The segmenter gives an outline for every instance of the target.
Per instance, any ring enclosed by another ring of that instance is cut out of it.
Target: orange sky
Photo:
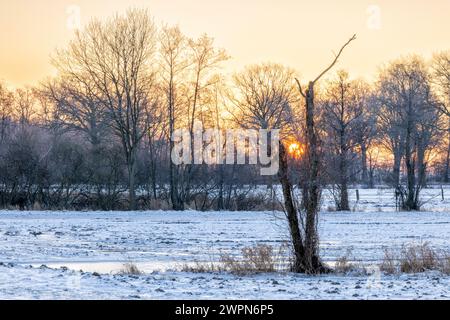
[[[450,49],[450,0],[309,0],[99,0],[0,0],[0,78],[12,86],[33,85],[53,73],[49,58],[54,49],[65,45],[73,33],[67,26],[69,16],[67,9],[76,4],[81,10],[81,24],[85,23],[92,17],[106,17],[117,11],[122,11],[131,6],[148,8],[158,22],[178,23],[183,31],[191,37],[205,32],[214,37],[218,45],[225,48],[233,59],[226,64],[227,71],[237,71],[246,64],[267,61],[279,62],[297,69],[303,79],[312,77],[330,61],[333,52],[354,33],[358,33],[358,39],[345,53],[338,68],[346,68],[354,76],[371,77],[382,63],[406,53],[419,53],[429,57],[433,51]],[[368,10],[370,5],[377,5],[380,10],[381,20],[376,18],[376,10]]]

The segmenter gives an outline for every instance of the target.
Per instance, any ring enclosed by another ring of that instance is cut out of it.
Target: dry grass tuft
[[[380,270],[388,274],[392,274],[400,272],[405,273],[418,273],[435,270],[436,271],[440,271],[447,274],[450,274],[450,255],[444,252],[440,253],[435,250],[427,242],[422,244],[404,246],[398,255],[386,249],[384,258],[382,264],[381,262]]]
[[[201,273],[222,272],[228,272],[239,275],[246,275],[260,273],[266,273],[286,271],[285,266],[287,261],[285,253],[286,247],[281,247],[276,253],[272,246],[264,245],[258,245],[256,246],[243,248],[241,252],[241,256],[236,257],[228,254],[221,255],[219,262],[211,262],[203,263],[197,262],[193,265],[184,265],[181,270],[184,272]],[[450,252],[438,252],[431,247],[429,243],[424,243],[417,245],[409,245],[405,246],[399,251],[395,252],[388,249],[384,249],[384,258],[378,268],[386,274],[409,273],[418,273],[435,270],[450,275]],[[334,268],[334,272],[338,274],[346,274],[350,272],[367,272],[366,268],[362,265],[352,263],[350,259],[350,252],[348,252],[336,261]]]
[[[395,256],[390,250],[386,249],[384,249],[384,257],[382,262],[380,266],[380,271],[381,271],[387,274],[393,274],[397,272],[397,263]]]
[[[219,272],[229,272],[234,274],[243,275],[261,273],[266,273],[275,272],[283,266],[282,260],[284,256],[285,247],[283,245],[275,254],[273,247],[268,245],[258,245],[253,247],[247,247],[242,249],[240,257],[236,257],[226,254],[221,255],[219,262],[215,262],[203,263],[197,262],[193,265],[184,264],[180,271],[185,272],[202,273]]]
[[[258,245],[254,247],[247,247],[242,249],[242,259],[238,259],[229,255],[222,255],[220,260],[226,270],[233,273],[238,274],[263,273],[275,272],[275,259],[272,246],[264,245]]]
[[[338,259],[335,264],[334,268],[334,272],[340,274],[345,274],[355,269],[355,266],[351,263],[350,262],[348,257],[349,255],[347,252],[347,254]]]
[[[442,272],[447,275],[450,275],[450,253],[446,252],[448,253],[445,253],[445,257],[441,260],[441,264],[440,268],[441,272]]]
[[[182,272],[197,273],[206,273],[219,272],[223,271],[221,267],[219,265],[212,262],[208,263],[204,263],[196,261],[194,265],[192,265],[184,264],[181,269]]]
[[[125,264],[124,264],[122,269],[119,272],[119,274],[124,275],[142,275],[143,273],[134,263],[130,262]]]
[[[439,260],[438,256],[434,250],[430,247],[428,243],[425,243],[420,245],[414,245],[403,247],[401,254],[400,265],[400,271],[406,273],[417,273],[424,272],[428,270],[435,270],[439,269]]]

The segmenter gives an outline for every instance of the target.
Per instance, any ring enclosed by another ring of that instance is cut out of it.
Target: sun
[[[289,146],[289,153],[294,153],[298,150],[299,150],[300,147],[298,143],[291,143]]]
[[[296,142],[293,142],[289,144],[288,151],[291,156],[295,158],[300,158],[301,156],[304,152],[304,150],[300,143]]]

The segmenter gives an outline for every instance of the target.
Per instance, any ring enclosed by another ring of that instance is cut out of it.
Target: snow
[[[114,275],[106,274],[96,275],[67,270],[53,270],[45,268],[15,267],[0,266],[0,299],[165,299],[272,299],[422,299],[450,299],[450,278],[435,273],[401,276],[382,276],[377,281],[377,277],[355,276],[327,276],[311,277],[293,274],[265,274],[241,277],[227,274],[194,274],[175,272],[157,272],[140,276]]]
[[[354,189],[349,189],[349,201],[352,211],[376,211],[389,212],[396,211],[395,200],[395,190],[391,188],[381,187],[374,189],[368,189],[362,188]],[[440,186],[437,185],[421,190],[421,199],[422,209],[426,211],[448,211],[450,208],[450,186],[448,185]],[[325,210],[331,209],[335,207],[332,191],[330,188],[325,188],[322,193],[322,209]],[[265,186],[259,186],[250,192],[254,195],[266,196],[265,197],[270,199],[271,190]],[[277,185],[273,188],[278,200],[282,200],[282,191],[280,186]],[[357,202],[357,190],[358,190],[361,199]],[[443,193],[444,199],[442,199],[442,194]]]
[[[180,266],[198,261],[218,260],[222,253],[239,254],[243,247],[263,243],[279,248],[287,239],[287,228],[283,214],[279,212],[161,212],[34,212],[0,211],[0,299],[227,299],[439,299],[450,299],[450,277],[434,272],[415,275],[384,275],[374,270],[372,275],[331,275],[312,277],[287,273],[254,275],[241,277],[228,274],[194,274],[180,272]],[[389,191],[360,190],[361,200],[366,202],[357,206],[357,212],[321,212],[320,217],[321,255],[329,264],[349,252],[351,258],[367,266],[378,263],[382,258],[384,248],[399,249],[403,244],[428,242],[438,250],[450,250],[450,205],[439,197],[433,198],[424,212],[388,212]],[[145,274],[137,276],[117,274],[125,262],[135,262]],[[425,193],[431,195],[441,190],[430,190]],[[381,211],[377,205],[384,206]]]

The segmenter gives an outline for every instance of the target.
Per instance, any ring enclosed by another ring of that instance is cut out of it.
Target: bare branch
[[[330,64],[330,66],[325,69],[313,82],[313,84],[315,83],[332,68],[337,62],[343,51],[352,41],[356,40],[356,34],[354,34],[341,48],[339,52],[335,57],[334,61]]]
[[[306,98],[306,96],[303,91],[300,81],[296,78],[295,79],[296,83],[297,83],[300,94],[305,98]]]

